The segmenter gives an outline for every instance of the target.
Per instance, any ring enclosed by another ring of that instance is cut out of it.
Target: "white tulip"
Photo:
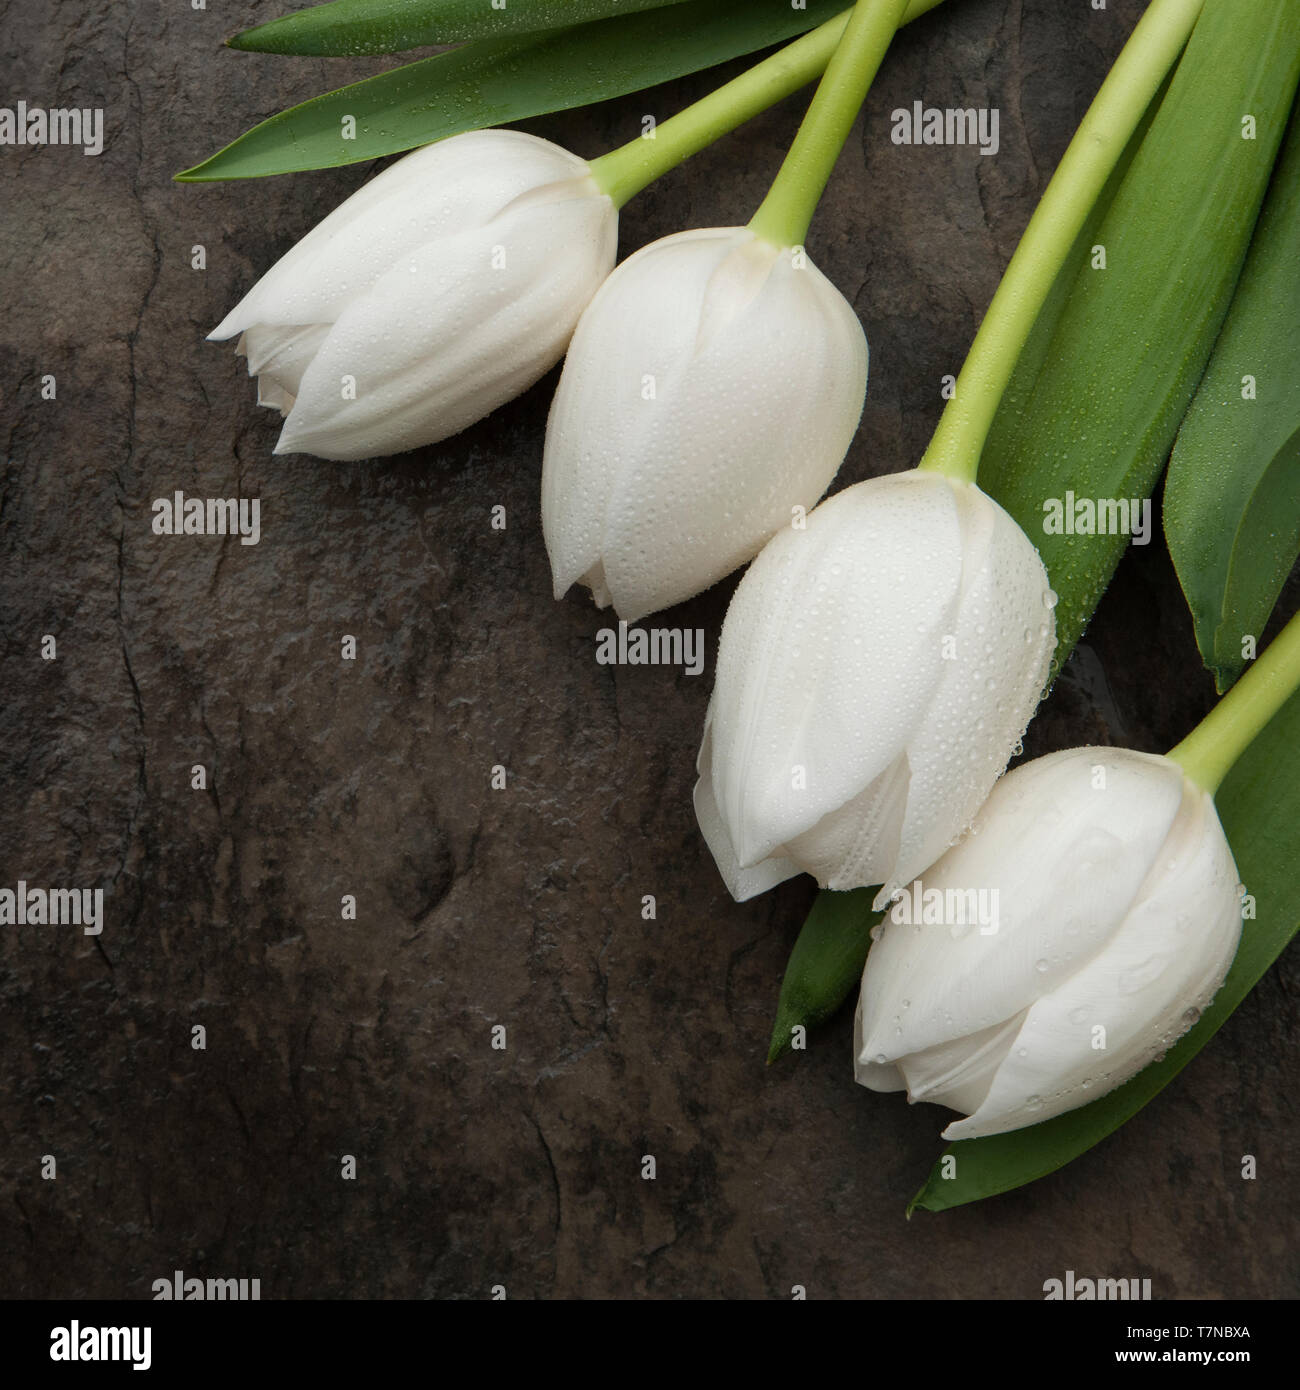
[[[271,268],[210,336],[220,341],[240,334],[238,348],[259,380],[259,403],[277,408],[287,418],[275,452],[304,452],[331,459],[357,459],[413,449],[459,432],[534,383],[561,358],[580,314],[615,262],[618,215],[611,200],[596,187],[586,162],[550,142],[517,131],[490,129],[461,134],[418,150],[393,164],[339,206]]]
[[[1038,759],[1009,773],[994,789],[968,838],[947,853],[887,913],[868,956],[859,1003],[855,1050],[856,1079],[873,1090],[907,1089],[910,1101],[934,1101],[966,1114],[943,1131],[946,1139],[972,1138],[1024,1127],[1088,1103],[1132,1077],[1187,1030],[1216,993],[1232,961],[1241,931],[1241,892],[1232,855],[1211,798],[1168,758],[1109,748],[1077,748]],[[996,905],[993,928],[969,923],[970,889]]]
[[[1054,597],[1036,550],[1019,526],[978,487],[931,472],[909,472],[859,482],[816,508],[803,530],[788,528],[767,546],[738,586],[721,633],[715,684],[699,756],[695,803],[698,821],[730,892],[741,901],[803,870],[834,890],[883,883],[876,905],[935,861],[967,828],[1014,750],[1041,696],[1055,643]]]
[[[606,280],[578,323],[551,411],[543,465],[542,521],[558,599],[578,580],[590,588],[596,603],[631,621],[691,597],[752,558],[775,531],[790,524],[793,508],[811,509],[831,482],[855,433],[863,406],[868,358],[865,336],[852,306],[806,258],[757,237],[746,227],[686,231],[657,241],[632,256]]]

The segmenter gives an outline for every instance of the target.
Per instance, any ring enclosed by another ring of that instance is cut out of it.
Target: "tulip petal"
[[[899,1068],[881,1057],[864,1055],[861,1045],[863,1022],[863,1000],[860,992],[855,1012],[854,1034],[855,1039],[854,1060],[855,1081],[868,1088],[880,1092],[894,1092],[906,1089],[906,1082]]]
[[[1107,943],[1068,980],[1033,1003],[984,1100],[966,1119],[952,1122],[944,1132],[945,1139],[973,1138],[1020,1128],[1077,1107],[1122,1084],[1170,1047],[1207,1007],[1231,964],[1241,932],[1241,913],[1235,866],[1210,796],[1187,781],[1178,816],[1124,922]]]
[[[296,397],[304,373],[329,331],[326,324],[314,324],[307,326],[272,327],[257,324],[245,331],[240,340],[240,349],[247,357],[249,374],[259,376],[259,390],[264,393],[263,378],[288,398]]]
[[[602,284],[578,322],[549,414],[542,477],[542,520],[557,600],[580,578],[608,588],[603,562],[605,523],[614,472],[622,467],[628,441],[636,452],[657,415],[646,397],[673,360],[689,353],[697,328],[698,305],[713,266],[729,244],[735,230],[697,229],[644,246],[620,265]],[[700,244],[703,254],[689,254],[685,248]],[[665,273],[655,271],[667,261]]]
[[[1025,1012],[1046,992],[1065,984],[1085,962],[1103,950],[1136,900],[1176,818],[1182,799],[1183,773],[1169,760],[1126,750],[1084,748],[1049,755],[1019,767],[998,782],[969,835],[934,864],[882,921],[864,972],[862,992],[865,1026],[859,1052],[897,1062],[981,1033]],[[996,903],[995,922],[980,924],[970,906]],[[933,1091],[933,1069],[923,1061],[914,1068],[918,1083]]]
[[[379,278],[365,295],[346,306],[304,373],[276,452],[309,452],[325,458],[354,459],[389,454],[438,441],[467,427],[538,380],[561,357],[579,313],[613,264],[617,222],[610,203],[584,179],[565,185],[562,193],[543,201],[523,199],[488,225],[417,248]]]
[[[806,531],[785,530],[766,547],[735,592],[720,645],[715,696],[713,782],[737,860],[750,866],[772,853],[780,855],[814,827],[845,844],[843,828],[831,819],[848,808],[842,820],[868,840],[870,827],[857,821],[864,807],[853,804],[882,777],[896,785],[899,757],[925,716],[926,692],[939,682],[943,636],[951,627],[961,562],[956,509],[947,485],[934,488],[914,473],[876,479],[841,492],[810,515]],[[870,843],[854,844],[852,853],[867,874],[877,871]],[[891,699],[873,700],[884,667],[888,671]],[[920,568],[931,582],[915,583]]]
[[[975,1110],[983,1103],[1021,1030],[1025,1015],[1021,1014],[964,1038],[909,1056],[897,1065],[906,1079],[909,1102],[934,1101],[959,1110]]]
[[[925,717],[907,747],[910,774],[904,818],[895,861],[884,874],[875,907],[884,907],[893,891],[932,864],[971,823],[1023,734],[1043,693],[1054,645],[1053,617],[1045,572],[1033,544],[1002,508],[973,485],[953,489],[961,515],[962,567],[959,603],[953,627],[955,654],[940,665],[941,677],[930,698]]]
[[[257,325],[284,326],[335,322],[346,305],[369,291],[396,263],[421,247],[484,226],[515,199],[542,184],[585,176],[587,164],[555,144],[519,131],[492,129],[464,133],[422,148],[394,162],[358,190],[308,232],[253,287],[208,338],[223,341]]]
[[[904,751],[861,792],[806,832],[788,841],[789,852],[803,868],[829,889],[840,890],[863,886],[884,877],[884,867],[896,863],[902,832],[904,811],[912,773],[908,756]]]
[[[736,901],[744,901],[801,872],[800,866],[792,860],[771,855],[754,866],[741,866],[737,861],[724,819],[715,800],[711,770],[712,748],[712,702],[706,715],[704,733],[697,763],[698,776],[693,797],[698,824],[729,892]]]
[[[258,405],[278,410],[283,418],[288,415],[293,405],[294,398],[268,378],[258,378]]]

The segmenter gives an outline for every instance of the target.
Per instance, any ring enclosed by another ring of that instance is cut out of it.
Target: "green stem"
[[[620,207],[647,185],[738,126],[815,80],[824,72],[847,26],[850,10],[817,27],[694,104],[657,126],[652,138],[640,137],[590,162],[590,167],[599,187]],[[903,22],[909,22],[937,6],[942,0],[910,0]]]
[[[771,188],[749,225],[757,236],[780,247],[801,246],[816,207],[860,107],[906,9],[906,0],[858,0],[793,142]]]
[[[1026,229],[982,321],[933,438],[918,467],[942,473],[955,480],[973,483],[989,429],[1025,342],[1060,269],[1132,135],[1186,43],[1205,0],[1152,0],[1102,85],[1066,151]]]
[[[1180,764],[1191,780],[1213,794],[1241,754],[1300,686],[1300,613],[1296,614],[1251,667],[1190,734],[1167,754]]]

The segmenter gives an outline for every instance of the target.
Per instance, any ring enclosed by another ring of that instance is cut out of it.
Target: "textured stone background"
[[[169,1271],[261,1277],[264,1297],[481,1297],[498,1281],[514,1296],[787,1296],[794,1282],[820,1297],[1040,1297],[1043,1279],[1065,1271],[1151,1278],[1156,1297],[1294,1295],[1296,1194],[1283,1177],[1294,1132],[1296,957],[1281,962],[1202,1057],[1139,1118],[1062,1174],[990,1203],[905,1223],[902,1210],[938,1152],[942,1112],[864,1093],[852,1081],[847,1012],[798,1059],[763,1066],[776,986],[812,889],[805,879],[741,907],[728,900],[693,822],[689,791],[710,677],[596,665],[594,609],[551,599],[536,500],[543,421],[554,377],[466,434],[414,455],[353,466],[270,456],[277,429],[230,350],[201,340],[258,274],[371,171],[364,168],[241,184],[180,187],[169,176],[277,109],[378,66],[233,54],[218,40],[280,4],[89,3],[75,7],[2,6],[5,100],[105,106],[108,144],[98,160],[59,148],[0,150],[3,281],[3,822],[2,882],[106,886],[108,925],[97,942],[68,929],[6,928],[0,939],[0,1292],[143,1297]],[[842,483],[914,463],[938,418],[938,378],[956,368],[1033,205],[1140,5],[959,0],[904,33],[887,63],[809,239],[814,258],[855,301],[873,344],[870,401]],[[1030,753],[1093,739],[1163,750],[1212,702],[1174,575],[1161,545],[1129,554],[1086,640],[1032,730]],[[743,222],[759,199],[803,108],[797,97],[655,186],[625,212],[623,250],[684,226]],[[149,502],[175,490],[262,497],[262,544],[154,537]],[[1001,154],[888,144],[888,110],[914,100],[1001,107]],[[651,95],[532,124],[532,129],[594,155],[712,86],[703,74]],[[733,580],[672,614],[716,639]],[[359,921],[338,920],[342,893],[359,896]],[[488,791],[492,764],[509,767],[509,791]],[[1260,1181],[1239,1180],[1244,1152],[1259,1156]],[[41,1154],[58,1155],[58,1182],[39,1180]],[[341,634],[359,637],[359,660],[339,661]],[[42,633],[58,636],[58,661],[38,659]],[[209,791],[189,790],[194,762],[209,767]],[[358,1181],[339,1180],[341,1154],[357,1155]],[[641,1154],[658,1156],[658,1181],[639,1179]],[[640,920],[641,894],[658,896],[658,921]],[[508,1052],[488,1047],[495,1022],[509,1027]],[[38,399],[45,372],[58,375],[57,402]],[[494,503],[509,509],[504,535],[488,528]],[[192,244],[208,247],[207,272],[190,270]],[[207,1051],[190,1050],[192,1024],[207,1026]]]

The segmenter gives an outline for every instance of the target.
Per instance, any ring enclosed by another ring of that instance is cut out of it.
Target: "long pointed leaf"
[[[395,53],[419,47],[555,29],[634,12],[680,4],[685,0],[511,0],[502,8],[495,8],[486,0],[335,0],[331,3],[316,5],[242,31],[228,41],[230,47],[245,51],[312,56],[354,56]]]
[[[875,890],[862,887],[848,892],[820,891],[792,951],[782,983],[768,1056],[769,1065],[791,1048],[795,1028],[812,1029],[833,1015],[860,979],[870,943],[870,931],[884,915],[871,909]]]
[[[547,33],[480,40],[319,96],[266,120],[205,161],[174,176],[181,182],[221,181],[337,167],[398,153],[471,129],[506,124],[627,94],[787,40],[845,11],[845,0],[809,0],[806,9],[748,0],[685,0],[670,8],[628,14]],[[908,22],[936,6],[941,0],[911,0],[903,22]]]
[[[1164,526],[1169,548],[1194,620],[1199,649],[1221,692],[1234,682],[1245,666],[1244,639],[1258,639],[1300,550],[1300,107],[1298,103],[1229,312],[1200,386],[1180,430],[1170,462],[1164,497]]]
[[[1209,356],[1237,280],[1286,122],[1300,69],[1300,7],[1291,0],[1208,0],[1168,92],[1095,238],[1105,252],[1105,268],[1094,268],[1090,257],[1077,268],[1070,296],[1039,363],[1029,365],[999,412],[981,462],[980,481],[1007,508],[1037,545],[1057,593],[1058,668],[1081,635],[1131,536],[1047,530],[1049,500],[1065,506],[1067,490],[1078,499],[1140,501],[1151,496]],[[1254,117],[1253,138],[1243,139],[1243,112]]]

